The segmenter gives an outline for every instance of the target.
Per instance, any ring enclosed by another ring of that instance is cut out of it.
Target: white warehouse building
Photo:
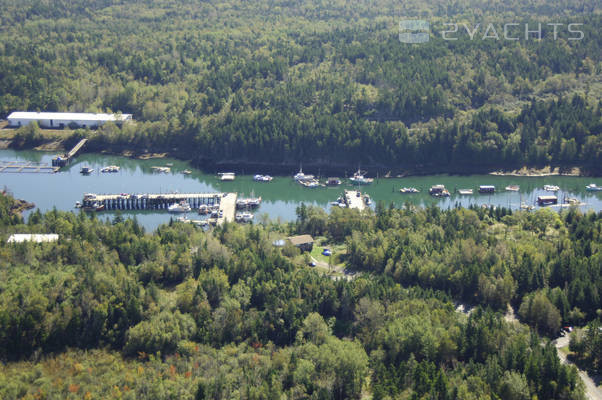
[[[120,125],[125,121],[132,121],[132,114],[117,114],[73,113],[47,112],[22,112],[18,111],[10,114],[7,118],[8,122],[11,127],[18,127],[25,126],[34,121],[41,127],[46,128],[61,129],[69,127],[88,128],[96,128],[110,121]]]

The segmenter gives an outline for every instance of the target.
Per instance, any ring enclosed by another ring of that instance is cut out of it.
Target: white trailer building
[[[19,127],[27,125],[33,121],[37,122],[40,127],[55,129],[61,129],[69,127],[86,128],[96,128],[110,121],[120,125],[124,122],[132,120],[132,114],[106,114],[84,113],[70,113],[48,112],[13,112],[7,117],[10,127]]]

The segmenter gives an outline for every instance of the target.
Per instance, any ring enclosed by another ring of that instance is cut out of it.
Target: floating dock
[[[52,165],[58,167],[63,167],[69,164],[75,156],[88,140],[89,139],[82,139],[67,153],[63,155],[59,155],[55,156],[52,160]]]
[[[357,209],[361,211],[365,209],[365,205],[364,198],[360,191],[352,190],[345,190],[344,192],[345,202],[348,208],[353,209]]]
[[[180,193],[158,194],[98,194],[88,193],[83,196],[82,207],[94,209],[98,206],[104,206],[105,210],[167,210],[170,205],[184,201],[188,203],[194,211],[201,205],[219,206],[220,216],[215,221],[218,225],[224,222],[234,222],[235,216],[237,193]]]
[[[0,173],[4,172],[9,173],[54,173],[59,171],[59,167],[47,165],[48,164],[41,164],[30,162],[6,162],[0,164]]]

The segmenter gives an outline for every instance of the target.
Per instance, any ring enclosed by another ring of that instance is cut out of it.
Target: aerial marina
[[[355,170],[348,173],[320,175],[320,171],[302,168],[287,176],[267,174],[263,171],[252,171],[248,174],[226,171],[226,180],[221,179],[224,174],[216,175],[193,169],[188,163],[170,159],[156,160],[135,160],[121,157],[85,153],[79,155],[55,174],[3,174],[6,184],[23,198],[31,199],[43,210],[58,209],[71,210],[78,201],[80,209],[111,217],[118,212],[134,215],[149,229],[154,229],[160,224],[179,217],[217,222],[220,217],[220,210],[210,203],[200,204],[189,203],[191,210],[179,203],[181,199],[168,197],[188,193],[202,193],[206,194],[233,193],[237,194],[228,220],[236,221],[236,213],[254,213],[253,221],[264,220],[264,215],[269,218],[290,221],[296,218],[296,208],[302,203],[327,209],[344,208],[370,209],[380,202],[402,208],[407,201],[420,207],[436,203],[441,207],[492,205],[514,209],[536,209],[540,207],[551,207],[558,210],[573,206],[585,209],[602,210],[601,181],[583,177],[506,177],[486,175],[454,176],[408,176],[398,177],[394,174],[383,175]],[[0,150],[0,159],[4,165],[30,165],[34,167],[50,164],[52,154],[26,158],[19,156],[28,152],[8,150]],[[103,202],[83,202],[82,193],[112,194],[113,198]],[[538,195],[557,195],[556,204],[551,200],[538,202]],[[166,197],[162,199],[157,198],[141,207],[145,194]],[[361,191],[360,198],[352,197],[348,202],[344,191]],[[119,174],[99,172],[106,167],[119,167]],[[478,189],[493,186],[493,193],[478,194]],[[48,195],[40,198],[37,188],[44,188]],[[365,180],[372,180],[370,185],[357,183],[360,177]],[[237,221],[250,221],[249,215]],[[550,186],[560,189],[550,193]],[[199,214],[199,218],[191,218],[191,214]],[[236,179],[228,182],[228,176],[232,176]],[[221,218],[225,221],[225,215],[222,209]]]

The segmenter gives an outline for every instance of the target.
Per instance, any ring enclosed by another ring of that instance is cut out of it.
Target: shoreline
[[[583,168],[575,166],[567,167],[532,167],[524,166],[518,169],[490,168],[482,168],[467,166],[451,167],[447,168],[422,166],[406,167],[399,166],[395,167],[376,164],[364,164],[361,170],[368,170],[368,175],[382,179],[444,174],[453,175],[470,175],[474,174],[498,176],[519,177],[548,177],[555,176],[592,177],[600,177],[602,174],[590,173],[584,173]],[[116,155],[134,159],[142,160],[172,158],[189,162],[191,166],[206,172],[218,172],[222,170],[227,170],[242,174],[267,173],[277,175],[288,175],[299,170],[299,164],[290,162],[271,163],[242,160],[230,160],[192,159],[183,154],[179,154],[168,151],[154,151],[142,153],[132,149],[113,150],[88,151],[92,153],[107,155]],[[349,164],[337,163],[309,162],[303,164],[303,169],[322,176],[341,176],[346,177],[351,175],[358,169]],[[12,140],[8,137],[0,137],[0,149],[44,151],[61,153],[66,151],[63,140],[54,137],[49,141],[34,147],[16,148],[11,147]],[[88,153],[84,147],[83,153]]]

